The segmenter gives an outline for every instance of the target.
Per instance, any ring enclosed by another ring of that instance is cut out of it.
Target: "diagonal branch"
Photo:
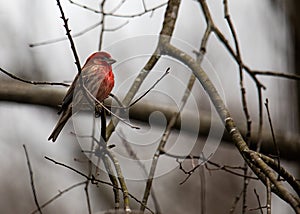
[[[63,167],[68,169],[85,178],[91,181],[92,184],[97,184],[99,183],[114,187],[115,188],[119,190],[123,190],[120,187],[116,186],[115,187],[112,183],[97,179],[94,176],[90,177],[86,175],[82,172],[74,168],[63,163],[57,161],[53,159],[46,156],[44,158],[49,161],[55,164]],[[132,194],[128,192],[128,195],[137,202],[141,204],[142,202],[139,200]],[[145,205],[147,210],[154,214],[154,213],[150,208]]]
[[[63,20],[65,29],[66,30],[66,34],[70,43],[70,44],[75,61],[75,64],[77,68],[78,73],[79,77],[81,72],[81,67],[80,62],[76,49],[75,44],[72,37],[70,33],[72,31],[69,28],[68,23],[68,19],[65,17],[64,12],[61,5],[60,0],[56,0],[61,14],[61,19]]]
[[[222,99],[213,84],[210,80],[205,72],[197,62],[190,56],[184,52],[172,45],[168,43],[164,43],[162,53],[171,56],[187,65],[193,72],[209,96],[225,126],[227,131],[230,135],[233,142],[241,154],[244,159],[257,176],[259,176],[266,185],[266,178],[270,179],[271,183],[275,185],[275,188],[272,188],[273,193],[274,192],[285,201],[291,205],[296,212],[300,213],[300,209],[299,204],[300,199],[288,192],[288,191],[282,184],[282,182],[277,181],[275,174],[270,169],[261,159],[257,154],[252,152],[248,147],[235,123],[230,114]]]
[[[172,35],[174,30],[178,12],[180,3],[180,0],[169,0],[165,15],[162,29],[160,33],[160,38],[156,48],[154,52],[149,59],[146,64],[140,72],[131,86],[123,101],[123,105],[128,107],[130,103],[133,99],[145,79],[152,69],[156,64],[160,58],[160,48],[161,50],[160,44],[164,41],[170,41]],[[114,118],[110,122],[107,128],[107,139],[109,139],[111,135],[114,131],[119,121],[115,118]]]
[[[37,195],[34,183],[33,173],[30,161],[28,152],[26,147],[24,143],[23,146],[27,162],[29,172],[30,176],[32,190],[34,198],[34,201],[36,205],[37,209],[40,214],[42,214],[42,211],[37,198]]]

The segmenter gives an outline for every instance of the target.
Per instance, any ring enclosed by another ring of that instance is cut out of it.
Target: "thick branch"
[[[25,103],[36,105],[42,105],[50,107],[58,107],[66,93],[67,88],[48,86],[38,86],[22,83],[16,81],[10,82],[4,82],[0,81],[0,101],[5,101]],[[300,136],[285,136],[283,132],[278,130],[275,131],[280,151],[280,157],[286,160],[300,161]],[[148,103],[138,102],[129,110],[129,117],[132,119],[148,123],[149,117],[153,111],[157,111],[162,112],[165,116],[167,120],[170,120],[172,113],[177,109],[173,109],[169,106],[162,106],[155,104],[155,105]],[[199,125],[200,123],[199,136],[208,136],[211,124],[210,113],[201,111]],[[262,137],[262,147],[261,152],[265,154],[274,154],[274,149],[272,137],[268,131],[264,131]],[[179,130],[180,129],[187,132],[193,128],[188,126],[182,127],[181,126],[180,120],[177,120],[174,128]],[[192,121],[196,120],[193,112],[185,114],[188,120]],[[228,133],[224,133],[222,141],[229,142],[231,141]],[[258,141],[257,135],[253,132],[252,140],[254,143]],[[242,135],[245,136],[245,130],[242,130]],[[107,99],[105,103],[108,104],[111,102]],[[195,124],[193,121],[191,124]]]
[[[131,86],[123,101],[123,106],[128,106],[141,86],[143,82],[146,78],[149,73],[156,64],[160,58],[160,44],[162,41],[167,42],[169,42],[173,33],[174,29],[180,2],[180,0],[169,0],[165,15],[162,29],[160,33],[160,40],[155,50],[145,65],[136,78],[134,82]],[[114,130],[118,122],[118,120],[111,120],[107,128],[107,138],[108,140]]]
[[[32,104],[35,105],[42,105],[50,107],[58,107],[61,103],[61,101],[65,95],[67,89],[62,87],[44,86],[38,86],[22,83],[16,81],[8,82],[4,82],[0,81],[0,101],[7,101]],[[172,112],[177,111],[169,106],[164,106],[157,104],[138,102],[129,110],[129,118],[137,120],[147,123],[152,112],[158,111],[163,113],[168,121],[169,121],[172,116]],[[276,136],[281,154],[281,158],[288,160],[299,161],[300,159],[300,140],[299,136],[286,136],[278,130],[275,130]],[[212,123],[209,112],[202,112],[200,114],[200,121],[199,136],[207,137]],[[274,154],[274,148],[272,138],[269,131],[265,131],[262,135],[262,147],[261,152],[265,154]],[[193,122],[189,123],[185,127],[181,127],[180,118],[175,124],[174,128],[179,129],[183,128],[187,131],[192,130],[193,127],[187,126],[190,124],[196,124]],[[188,121],[194,121],[195,119],[194,113],[185,113],[184,116]],[[232,142],[228,133],[224,133],[222,140],[226,142]],[[258,141],[257,135],[253,134],[252,139],[253,143]],[[105,103],[109,104],[111,100],[107,99]],[[245,136],[245,130],[242,130],[242,135]]]
[[[237,127],[228,110],[224,102],[216,89],[201,66],[190,56],[184,52],[169,43],[165,43],[163,46],[163,53],[172,57],[182,62],[189,67],[202,85],[215,107],[219,115],[222,120],[227,131],[230,135],[233,142],[249,166],[258,177],[263,174],[266,179],[269,179],[274,187],[272,190],[274,192],[285,201],[290,204],[297,213],[300,213],[299,198],[293,195],[283,186],[282,182],[277,181],[276,178],[275,173],[270,170],[267,164],[265,164],[257,154],[251,152],[251,156],[246,155],[251,151],[248,147],[240,131]],[[265,180],[261,180],[266,184]]]

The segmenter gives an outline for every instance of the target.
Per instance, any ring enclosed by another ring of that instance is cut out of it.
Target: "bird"
[[[92,100],[94,104],[94,100],[91,99],[88,94],[82,91],[86,89],[100,102],[101,102],[108,97],[114,86],[114,75],[112,69],[112,64],[116,62],[109,53],[103,51],[99,51],[92,54],[88,57],[84,65],[81,70],[80,77],[77,73],[65,96],[63,100],[58,114],[61,114],[60,118],[48,139],[55,142],[58,136],[67,122],[74,113],[80,110],[81,106],[87,104],[87,100],[90,105]],[[81,87],[83,83],[84,87]]]

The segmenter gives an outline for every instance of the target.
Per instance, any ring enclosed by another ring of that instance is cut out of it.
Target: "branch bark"
[[[0,81],[0,101],[4,101],[24,103],[35,105],[41,105],[49,107],[56,108],[60,105],[62,100],[65,95],[67,89],[62,87],[46,86],[37,86],[16,81]],[[300,136],[287,136],[279,130],[275,130],[276,136],[281,154],[281,158],[291,161],[300,161]],[[139,102],[130,109],[129,114],[130,118],[136,120],[147,123],[152,112],[158,111],[163,113],[168,121],[171,117],[175,109],[168,106],[164,106],[155,104]],[[200,119],[199,124],[201,124],[199,130],[199,137],[203,136],[204,137],[208,136],[211,122],[212,123],[209,112],[202,112],[200,114]],[[263,131],[262,140],[263,141],[261,151],[264,154],[274,154],[274,148],[271,134],[267,131]],[[232,146],[231,139],[228,133],[225,131],[222,140]],[[193,113],[187,113],[183,115],[192,121],[195,120]],[[178,119],[174,127],[176,129],[181,129],[180,119]],[[258,142],[257,134],[253,134],[252,138],[253,142]],[[241,133],[245,136],[246,131],[242,129]],[[104,102],[109,105],[110,99],[108,99]],[[187,132],[192,127],[186,126]]]

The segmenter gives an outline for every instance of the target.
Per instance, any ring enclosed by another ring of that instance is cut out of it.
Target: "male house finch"
[[[72,116],[73,110],[75,114],[74,108],[79,109],[80,104],[85,103],[88,96],[90,96],[83,92],[83,87],[81,87],[81,82],[97,100],[101,102],[108,97],[114,85],[114,77],[111,65],[116,62],[108,53],[104,52],[97,52],[89,56],[84,65],[82,69],[81,74],[82,82],[77,74],[76,76],[63,100],[61,108],[57,114],[62,114],[53,131],[47,140],[55,141],[66,123],[71,116]]]

